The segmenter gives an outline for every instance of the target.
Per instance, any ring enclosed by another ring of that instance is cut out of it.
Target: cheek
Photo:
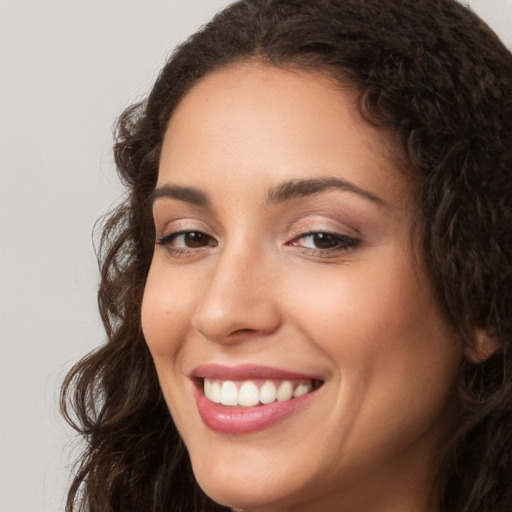
[[[410,275],[405,275],[391,259],[384,272],[377,266],[371,266],[358,263],[339,268],[329,268],[310,273],[303,272],[298,280],[290,279],[286,301],[295,318],[301,322],[301,327],[309,332],[310,337],[325,347],[326,351],[332,352],[343,351],[352,345],[362,351],[365,345],[371,351],[395,344],[404,336],[410,337],[418,333],[422,318],[430,307],[425,293],[416,285]]]
[[[462,356],[460,340],[437,306],[427,278],[418,276],[416,270],[396,258],[388,259],[385,273],[380,266],[361,270],[355,266],[333,271],[324,276],[317,274],[313,280],[302,274],[301,286],[296,286],[289,295],[290,304],[301,330],[331,362],[339,387],[330,412],[323,420],[329,432],[333,434],[327,444],[334,453],[343,453],[347,443],[358,447],[359,461],[371,461],[379,456],[384,457],[405,443],[411,443],[431,428],[442,430],[451,419],[455,386]]]
[[[162,391],[169,409],[174,418],[179,419],[189,417],[194,414],[192,406],[193,402],[184,398],[184,393],[176,391],[182,389],[184,376],[181,369],[184,350],[183,349],[187,334],[190,330],[190,322],[192,307],[192,295],[185,289],[180,289],[180,285],[166,272],[162,272],[162,266],[160,262],[154,262],[150,270],[145,288],[141,310],[141,324],[145,339],[153,359]],[[176,425],[180,431],[185,430],[181,422],[177,420]],[[178,410],[183,413],[177,415]]]
[[[146,341],[158,368],[159,359],[170,361],[179,349],[184,336],[188,328],[192,307],[190,297],[174,282],[158,267],[162,266],[157,263],[152,263],[145,288],[141,311],[141,320],[142,328]]]
[[[421,270],[413,267],[409,257],[401,255],[400,251],[388,252],[382,250],[374,265],[349,264],[345,267],[332,269],[312,275],[302,274],[300,286],[295,285],[289,294],[289,303],[302,331],[307,332],[309,338],[337,366],[342,378],[360,379],[359,385],[364,385],[363,381],[389,389],[406,380],[417,383],[419,388],[432,378],[450,386],[461,359],[461,344],[453,328],[449,325],[436,302],[428,278],[421,274]]]

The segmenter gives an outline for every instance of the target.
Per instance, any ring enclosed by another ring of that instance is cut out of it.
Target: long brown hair
[[[154,366],[141,331],[140,310],[144,287],[153,252],[155,235],[148,200],[156,184],[162,138],[176,105],[197,81],[212,71],[240,60],[255,60],[273,65],[322,70],[360,90],[360,107],[367,120],[394,134],[418,184],[418,227],[424,257],[444,310],[469,346],[475,329],[484,329],[498,342],[500,348],[483,363],[464,362],[460,377],[458,429],[448,445],[443,465],[442,510],[446,512],[511,512],[512,503],[512,56],[486,24],[469,10],[453,0],[243,0],[228,7],[172,53],[147,100],[128,108],[118,120],[114,153],[119,174],[127,189],[127,200],[107,216],[103,224],[99,254],[101,278],[98,300],[108,342],[76,364],[68,375],[62,389],[62,407],[65,417],[87,442],[68,496],[67,511],[112,512],[226,511],[206,497],[195,483],[187,454],[161,394]]]

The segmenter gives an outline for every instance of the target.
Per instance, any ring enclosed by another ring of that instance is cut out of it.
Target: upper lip
[[[321,376],[291,371],[262,365],[243,364],[234,366],[230,366],[215,364],[203,364],[196,367],[192,372],[190,376],[193,378],[202,378],[222,380],[248,380],[252,379],[287,380],[317,380],[321,381],[325,380]]]

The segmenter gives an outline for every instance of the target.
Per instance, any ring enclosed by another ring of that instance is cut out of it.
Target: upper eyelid
[[[293,235],[288,235],[285,243],[288,244],[292,241],[321,234],[327,234],[342,239],[351,240],[355,242],[360,241],[357,237],[336,231],[321,229],[314,230],[300,231]],[[189,233],[200,233],[205,236],[214,241],[218,244],[219,242],[215,237],[208,233],[197,229],[178,229],[178,230],[160,234],[156,236],[156,243],[161,243],[167,239],[171,240]]]
[[[293,220],[287,230],[290,235],[296,238],[301,236],[305,236],[309,234],[320,233],[329,233],[335,235],[345,236],[355,238],[359,238],[363,235],[358,229],[341,221],[323,216],[321,220],[313,218],[301,218]]]
[[[216,239],[214,236],[204,230],[200,229],[196,229],[192,228],[193,229],[184,228],[186,229],[179,229],[167,231],[164,230],[162,233],[156,235],[156,239],[174,238],[191,233],[200,233],[203,235],[212,239]]]
[[[342,238],[355,238],[352,236],[344,233],[340,233],[335,231],[329,230],[313,230],[311,231],[307,231],[294,237],[293,239],[298,239],[313,236],[320,234],[324,234]]]
[[[323,222],[334,223],[342,226],[342,233],[348,232],[357,236],[362,235],[355,225],[347,224],[343,219],[347,216],[346,207],[342,208],[340,213],[339,206],[327,205],[322,201],[315,200],[320,196],[327,195],[339,189],[335,187],[326,187],[312,194],[300,195],[296,199],[304,198],[304,203],[288,210],[289,215],[286,230],[297,223],[304,222],[313,226],[318,225],[316,220],[309,220],[316,217],[323,218]],[[193,222],[197,221],[203,225],[205,225],[215,233],[223,233],[222,223],[212,208],[210,200],[206,204],[197,204],[193,202],[169,197],[164,195],[155,199],[152,210],[153,220],[156,226],[162,222],[164,218],[179,215],[184,219],[191,218]],[[350,213],[353,207],[348,207],[349,218],[353,217],[355,213]],[[360,217],[359,207],[355,209],[356,218]],[[321,228],[328,231],[332,231],[332,229]],[[279,202],[274,206],[281,207]],[[349,196],[357,195],[348,193]],[[206,222],[201,220],[206,217]]]
[[[164,248],[172,253],[196,253],[208,247],[213,247],[217,245],[216,239],[209,235],[205,233],[201,232],[197,230],[180,230],[174,231],[167,234],[157,235],[155,240],[155,244]],[[193,232],[199,232],[206,236],[210,241],[216,242],[212,245],[208,244],[204,246],[197,247],[175,246],[171,243],[178,237]]]
[[[358,239],[365,237],[354,225],[334,216],[330,212],[325,213],[320,211],[308,212],[303,211],[290,218],[278,229],[283,231],[279,234],[275,233],[282,243],[287,243],[292,239],[316,233],[326,233]],[[177,233],[198,231],[213,238],[219,242],[226,237],[226,231],[222,225],[215,226],[216,222],[209,217],[205,220],[203,215],[180,216],[174,217],[163,212],[154,218],[156,235],[160,238]],[[269,229],[274,229],[275,223]]]
[[[162,235],[183,232],[190,232],[194,231],[201,232],[214,237],[214,231],[210,225],[197,218],[184,218],[168,219],[162,215],[162,218],[154,217],[155,230]]]
[[[347,226],[345,229],[314,225],[318,223],[311,223],[311,225],[303,226],[297,226],[286,228],[284,238],[291,239],[322,233],[354,238],[360,236],[359,231]],[[201,222],[202,226],[192,225],[187,221],[177,221],[179,225],[174,225],[176,220],[166,224],[161,229],[157,229],[157,236],[162,237],[172,235],[176,235],[191,232],[199,232],[210,237],[215,238],[220,237],[213,230],[206,226]],[[173,225],[170,229],[169,225]]]
[[[302,234],[292,238],[291,241],[298,240],[302,238],[312,237],[316,235],[323,234],[327,235],[332,236],[341,240],[348,240],[359,243],[360,239],[351,235],[347,235],[347,234],[330,231],[323,230],[318,230],[316,231],[306,232]]]

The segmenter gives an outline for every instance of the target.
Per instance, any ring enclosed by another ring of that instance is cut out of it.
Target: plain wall
[[[121,194],[110,153],[112,124],[123,108],[145,95],[170,50],[229,1],[221,0],[13,0],[0,2],[0,406],[0,512],[55,512],[62,511],[71,462],[72,432],[58,415],[58,387],[69,365],[104,340],[96,307],[97,268],[90,235],[96,219],[118,200]],[[472,0],[471,6],[512,46],[512,0]]]

